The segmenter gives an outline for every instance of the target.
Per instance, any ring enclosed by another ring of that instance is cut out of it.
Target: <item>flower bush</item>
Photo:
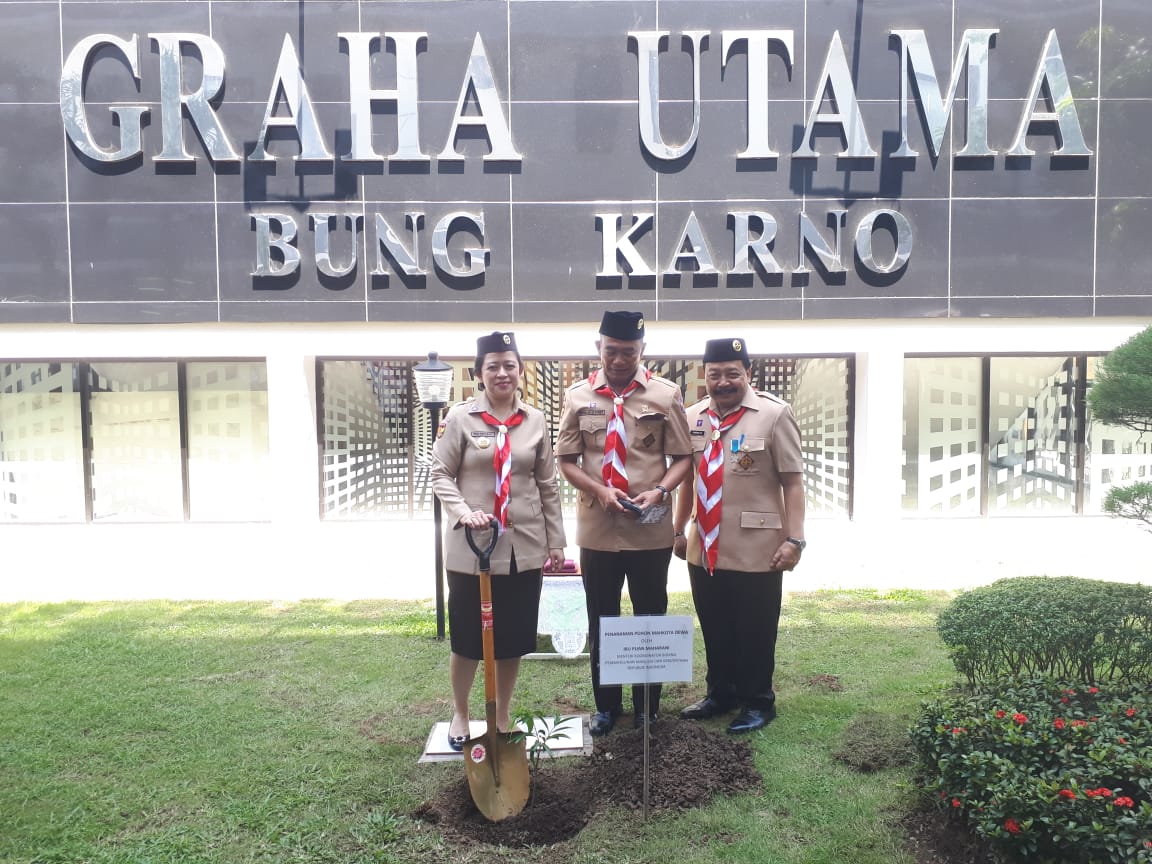
[[[1046,864],[1152,864],[1152,698],[1146,688],[1137,685],[1099,687],[1040,680],[989,686],[929,702],[911,731],[929,789],[937,795],[942,809],[959,815],[1007,861]]]

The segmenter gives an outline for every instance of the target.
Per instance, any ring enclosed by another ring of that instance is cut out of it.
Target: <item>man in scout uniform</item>
[[[577,536],[587,604],[592,680],[596,709],[589,728],[594,737],[607,734],[623,711],[621,687],[599,685],[599,617],[620,615],[621,593],[626,578],[635,615],[664,614],[667,609],[667,572],[673,539],[669,493],[689,474],[691,447],[680,388],[670,381],[654,376],[641,366],[645,333],[643,316],[635,312],[605,312],[596,344],[602,367],[588,379],[572,386],[566,392],[556,446],[561,474],[578,490]],[[645,715],[643,684],[633,686],[634,727],[639,728],[657,716],[660,685],[650,687],[648,711]]]
[[[680,711],[683,719],[704,719],[740,709],[727,728],[730,733],[747,733],[763,727],[776,717],[773,683],[775,646],[782,598],[782,575],[796,566],[805,547],[803,461],[799,429],[789,405],[776,397],[750,388],[750,358],[744,340],[731,338],[707,341],[703,360],[708,398],[686,409],[693,450],[694,494],[680,494],[674,519],[676,555],[687,558],[694,603],[705,644],[707,664],[707,696]]]

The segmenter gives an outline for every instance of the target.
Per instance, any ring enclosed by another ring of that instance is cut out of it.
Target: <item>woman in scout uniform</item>
[[[511,333],[496,332],[478,339],[474,370],[480,393],[472,400],[452,407],[440,425],[433,449],[432,482],[447,517],[446,560],[449,587],[448,610],[451,649],[450,676],[453,693],[453,713],[448,732],[450,748],[460,752],[469,734],[469,696],[482,651],[477,557],[468,546],[462,528],[485,529],[491,524],[502,533],[491,557],[498,731],[509,730],[509,705],[522,656],[535,649],[543,562],[556,572],[562,567],[565,538],[553,451],[543,413],[521,401],[518,390],[524,366]]]

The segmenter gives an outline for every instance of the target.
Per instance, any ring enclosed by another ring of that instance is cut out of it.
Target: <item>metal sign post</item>
[[[607,685],[644,685],[644,715],[650,719],[650,684],[692,681],[693,619],[689,616],[651,616],[601,617],[600,622],[600,683]],[[647,820],[649,811],[650,767],[649,760],[650,722],[643,727],[643,818]]]

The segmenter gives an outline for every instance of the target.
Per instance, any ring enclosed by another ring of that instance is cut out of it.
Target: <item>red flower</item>
[[[1016,820],[1012,818],[1006,818],[1004,825],[1006,830],[1013,834],[1018,834],[1022,832],[1022,828]]]
[[[1028,722],[1028,718],[1024,713],[1017,712],[1012,717],[1013,721],[1020,725],[1024,725]]]
[[[1121,737],[1119,739],[1118,737],[1118,742],[1123,745],[1125,745],[1128,743],[1126,739],[1127,738]]]
[[[1130,707],[1125,712],[1126,716],[1130,718],[1134,716],[1136,712],[1135,709]]]
[[[1054,720],[1053,725],[1057,730],[1061,730],[1065,728],[1065,722],[1063,718],[1059,717]]]
[[[1000,709],[995,712],[995,716],[997,719],[1001,719],[1006,716],[1006,711]]]
[[[1066,704],[1068,704],[1070,700],[1069,699],[1068,697],[1064,696],[1065,697],[1061,697],[1060,702]]]
[[[1135,806],[1135,802],[1130,797],[1122,796],[1115,799],[1113,803],[1115,807],[1123,807],[1130,808]]]
[[[1090,798],[1102,797],[1106,798],[1112,796],[1112,791],[1104,786],[1096,789],[1089,789],[1085,790],[1085,795]]]
[[[1096,687],[1090,687],[1087,692],[1094,695],[1095,694],[1099,693],[1099,689]]]
[[[1060,797],[1068,799],[1076,799],[1076,794],[1073,790],[1067,789],[1061,789],[1058,793]]]
[[[1080,719],[1075,719],[1070,722],[1073,727],[1084,727],[1088,725],[1088,721]]]
[[[962,802],[957,798],[953,798],[950,805],[954,808],[958,808],[962,807]],[[1125,799],[1118,799],[1117,804],[1121,800]]]
[[[951,731],[953,735],[958,735],[963,733],[967,730],[963,727],[954,727]]]

